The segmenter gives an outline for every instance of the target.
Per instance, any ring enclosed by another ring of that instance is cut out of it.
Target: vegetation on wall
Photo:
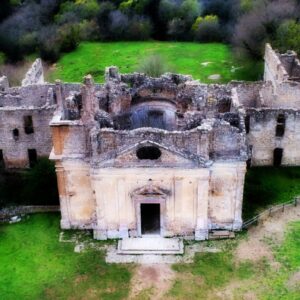
[[[282,1],[278,0],[125,0],[19,0],[5,0],[1,2],[0,23],[0,51],[4,52],[8,60],[16,61],[31,53],[37,53],[45,60],[56,61],[62,53],[74,50],[81,41],[115,41],[128,40],[132,41],[156,39],[161,40],[211,42],[221,41],[231,43],[239,53],[249,55],[256,58],[260,58],[263,52],[264,43],[268,41],[275,43],[282,51],[292,47],[300,51],[300,41],[294,34],[298,29],[300,16],[299,1],[293,0]]]
[[[16,205],[59,205],[56,176],[54,163],[45,158],[41,158],[32,169],[17,172],[1,170],[0,175],[0,207]]]
[[[287,202],[293,200],[295,197],[300,196],[300,167],[284,167],[280,168],[266,167],[253,167],[247,171],[245,180],[243,210],[243,219],[246,220],[252,217],[265,209],[274,205]]]

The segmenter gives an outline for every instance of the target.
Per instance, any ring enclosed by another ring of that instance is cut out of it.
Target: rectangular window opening
[[[245,118],[245,128],[247,135],[250,131],[250,117],[248,114]]]
[[[285,125],[283,124],[277,124],[276,129],[276,137],[283,137],[285,132]]]
[[[26,134],[30,134],[34,133],[33,122],[32,120],[32,116],[24,116],[24,130]]]

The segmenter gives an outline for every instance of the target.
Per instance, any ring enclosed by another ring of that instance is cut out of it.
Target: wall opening
[[[281,115],[278,115],[276,128],[276,137],[283,137],[285,132],[285,121],[286,123],[285,116],[283,114],[279,114]]]
[[[273,165],[276,167],[277,167],[281,166],[282,162],[283,154],[283,149],[281,148],[275,148],[274,151]]]
[[[19,131],[16,127],[14,130],[13,128],[13,136],[14,140],[18,140],[19,138]]]
[[[24,116],[24,130],[26,134],[30,134],[34,133],[33,122],[32,120],[32,116]]]
[[[149,127],[158,128],[164,129],[165,128],[164,119],[164,115],[163,111],[157,110],[150,110],[148,113],[148,125]]]
[[[36,149],[28,149],[28,156],[29,164],[30,168],[34,167],[37,162],[37,153]]]
[[[3,151],[4,150],[0,149],[0,169],[4,169],[5,168],[5,164],[4,159]]]
[[[142,235],[151,234],[160,234],[160,204],[141,204],[141,231]]]
[[[245,128],[247,135],[250,131],[250,117],[248,114],[245,118]]]
[[[136,153],[137,157],[141,160],[155,160],[161,157],[161,152],[159,148],[154,146],[146,146],[138,149]]]

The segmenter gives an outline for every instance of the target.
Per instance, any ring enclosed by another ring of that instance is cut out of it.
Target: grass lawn
[[[55,69],[48,74],[48,78],[51,82],[56,79],[60,79],[67,82],[81,82],[84,75],[89,74],[93,75],[96,81],[100,82],[104,82],[104,70],[106,66],[117,65],[120,69],[121,73],[128,73],[138,71],[140,62],[145,58],[154,54],[159,54],[169,65],[170,71],[185,74],[189,74],[205,83],[218,82],[223,83],[232,80],[255,80],[259,79],[262,73],[262,63],[244,62],[239,62],[234,58],[230,48],[226,44],[214,43],[206,44],[178,42],[162,42],[152,41],[150,42],[127,42],[95,43],[87,42],[83,43],[73,52],[64,55],[58,62]],[[220,74],[222,79],[215,81],[209,80],[207,77],[214,74]],[[202,63],[209,63],[203,66]],[[233,70],[233,67],[238,69]]]
[[[275,204],[287,202],[300,195],[300,167],[272,168],[274,167],[257,167],[249,169],[246,175],[244,194],[243,215],[244,220],[247,220],[264,209]]]
[[[12,225],[0,225],[0,299],[7,300],[16,299],[122,299],[127,296],[131,275],[129,270],[130,266],[114,265],[107,265],[104,261],[102,252],[92,250],[82,253],[74,253],[74,243],[60,243],[58,240],[60,231],[58,214],[39,214],[30,216],[28,220]]]
[[[222,253],[198,253],[193,264],[177,264],[172,267],[180,274],[169,293],[170,299],[239,299],[300,300],[300,285],[299,281],[300,273],[300,221],[289,223],[283,244],[275,244],[271,245],[274,258],[272,262],[265,258],[259,260],[254,262],[249,260],[241,261],[236,261],[234,256],[235,250],[238,245],[247,236],[241,236],[236,240],[208,242],[208,245],[224,248]]]
[[[130,281],[134,268],[130,265],[106,264],[103,259],[103,253],[95,250],[91,250],[81,253],[74,253],[74,243],[58,243],[59,230],[59,214],[36,214],[18,224],[0,226],[0,299],[75,299],[123,299],[127,297],[130,287]],[[250,261],[235,261],[235,249],[248,235],[242,234],[236,240],[214,241],[207,241],[203,243],[208,247],[216,247],[224,251],[217,253],[197,253],[193,264],[177,264],[172,267],[176,272],[176,276],[171,288],[167,293],[167,299],[222,299],[218,296],[224,289],[229,290],[237,297],[233,299],[248,299],[242,297],[253,290],[258,298],[248,298],[251,299],[278,299],[294,300],[299,299],[300,286],[295,283],[293,277],[297,278],[300,266],[300,221],[290,223],[283,243],[272,245],[274,259],[276,268],[266,259],[262,259],[256,262]],[[146,290],[144,299],[151,299]],[[290,281],[294,286],[289,287]]]

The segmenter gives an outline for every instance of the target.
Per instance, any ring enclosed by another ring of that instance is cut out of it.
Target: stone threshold
[[[118,241],[117,254],[126,255],[130,255],[135,254],[133,255],[156,254],[184,254],[184,249],[183,240],[179,238],[168,238],[156,237],[150,236],[152,237],[132,238],[126,238]]]

